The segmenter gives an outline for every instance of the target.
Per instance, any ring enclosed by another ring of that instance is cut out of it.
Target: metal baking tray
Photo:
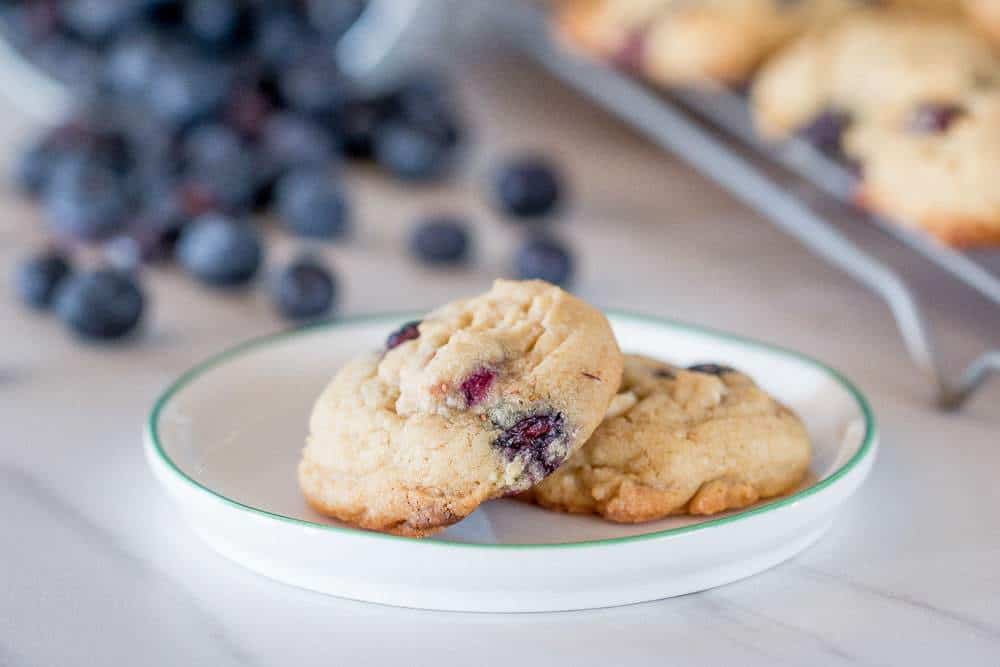
[[[801,191],[791,191],[757,161],[746,157],[723,137],[734,140],[753,154],[795,175],[814,190],[850,206],[857,179],[851,170],[822,154],[805,141],[793,139],[776,144],[762,142],[754,131],[745,97],[731,91],[659,90],[610,66],[571,52],[552,39],[548,14],[533,2],[514,2],[504,16],[506,31],[514,45],[549,71],[715,182],[821,257],[852,276],[887,301],[910,357],[936,386],[938,406],[952,411],[961,407],[992,373],[1000,372],[1000,348],[984,352],[956,378],[946,376],[931,333],[913,290],[898,273],[840,232],[837,226],[814,211]],[[865,217],[908,248],[927,259],[1000,307],[1000,275],[988,265],[1000,266],[997,252],[966,254],[942,245],[919,231],[853,209],[854,217]]]

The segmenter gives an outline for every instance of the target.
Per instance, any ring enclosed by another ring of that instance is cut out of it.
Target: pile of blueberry
[[[449,86],[440,76],[425,73],[402,79],[392,91],[375,95],[364,94],[337,69],[333,47],[365,8],[361,0],[0,0],[0,37],[73,91],[79,107],[20,156],[13,175],[20,190],[43,207],[52,245],[19,265],[14,284],[22,300],[37,309],[51,308],[70,329],[85,338],[110,339],[127,335],[141,321],[144,304],[138,269],[143,262],[174,259],[195,281],[218,288],[248,285],[260,274],[265,257],[265,243],[254,214],[272,210],[286,230],[306,244],[343,240],[351,235],[351,200],[335,176],[341,162],[369,160],[391,177],[412,183],[441,181],[455,169],[464,133]],[[329,314],[337,301],[337,279],[315,254],[305,253],[275,273],[271,289],[278,312],[295,321]],[[562,187],[555,170],[541,159],[521,158],[501,167],[495,186],[497,206],[514,219],[547,218],[558,206]],[[429,265],[453,264],[467,260],[470,244],[468,227],[460,218],[440,217],[420,222],[411,237],[411,253]],[[571,276],[571,258],[563,246],[549,237],[530,237],[516,255],[516,275],[565,284]],[[97,270],[72,267],[73,250],[80,244],[99,246],[106,260]]]

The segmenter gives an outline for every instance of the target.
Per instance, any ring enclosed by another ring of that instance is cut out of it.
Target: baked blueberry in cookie
[[[598,514],[612,521],[627,523],[649,521],[680,513],[705,515],[744,507],[761,499],[785,493],[799,484],[805,475],[810,457],[810,443],[803,425],[793,413],[755,385],[751,379],[739,372],[721,365],[698,365],[686,370],[645,357],[626,354],[622,386],[611,403],[606,418],[587,443],[564,464],[525,495],[545,507],[562,511]]]
[[[334,378],[313,407],[309,437],[299,468],[299,482],[307,501],[320,512],[361,528],[414,536],[428,535],[469,515],[481,502],[527,490],[550,474],[584,443],[600,422],[620,384],[623,360],[608,322],[601,312],[553,285],[539,281],[498,281],[487,294],[451,303],[395,331],[379,349],[350,361]]]

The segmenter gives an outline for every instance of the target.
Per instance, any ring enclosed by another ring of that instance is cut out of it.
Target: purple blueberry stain
[[[420,321],[413,321],[405,324],[389,336],[386,342],[386,349],[391,350],[405,342],[419,338],[420,335],[419,328]]]
[[[539,413],[523,417],[501,433],[493,443],[510,461],[519,458],[525,463],[525,474],[531,483],[536,483],[554,471],[564,461],[564,451],[551,446],[564,438],[566,433],[565,420],[561,413]]]
[[[476,371],[462,382],[460,388],[468,407],[472,407],[482,402],[488,394],[497,376],[496,372],[487,368],[482,368]]]
[[[820,112],[807,124],[799,129],[799,135],[826,155],[840,159],[842,155],[841,145],[843,135],[852,122],[852,116],[847,112],[839,109],[831,108]]]
[[[692,365],[687,368],[688,371],[719,376],[729,373],[737,372],[734,368],[716,363],[704,363]]]
[[[966,113],[964,108],[958,105],[942,103],[926,103],[914,108],[908,120],[907,127],[910,132],[917,134],[939,134],[947,131],[954,122]]]

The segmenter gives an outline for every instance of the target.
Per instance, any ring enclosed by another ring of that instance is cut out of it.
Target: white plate
[[[374,316],[324,324],[247,343],[209,360],[181,376],[158,400],[148,420],[146,442],[149,465],[192,527],[219,553],[261,574],[300,587],[348,598],[418,608],[475,611],[551,611],[612,606],[678,595],[725,584],[770,568],[806,548],[826,531],[840,505],[855,492],[869,472],[876,452],[876,428],[869,406],[857,389],[835,371],[796,353],[688,325],[627,314],[611,314],[611,321],[623,349],[681,363],[717,361],[743,369],[802,416],[814,441],[813,481],[795,494],[744,511],[707,519],[675,518],[634,526],[615,525],[596,518],[553,513],[513,500],[493,501],[435,538],[418,540],[355,530],[318,515],[303,503],[294,473],[313,400],[341,364],[351,356],[381,343],[389,332],[413,316]]]

